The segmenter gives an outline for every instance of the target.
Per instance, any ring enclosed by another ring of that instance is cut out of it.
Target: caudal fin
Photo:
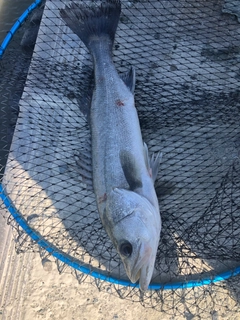
[[[110,39],[110,45],[112,46],[114,41],[115,33],[117,28],[120,15],[121,11],[121,5],[120,0],[106,0],[99,6],[87,6],[80,3],[72,3],[59,11],[62,18],[73,32],[79,36],[79,37],[91,51],[91,42],[105,36],[105,39]]]

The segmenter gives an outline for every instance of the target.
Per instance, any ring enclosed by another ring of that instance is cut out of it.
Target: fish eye
[[[130,257],[132,253],[133,249],[131,243],[127,241],[126,241],[121,244],[119,249],[121,254],[122,255],[126,257]]]

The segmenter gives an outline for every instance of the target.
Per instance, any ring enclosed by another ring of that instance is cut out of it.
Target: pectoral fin
[[[134,191],[135,190],[142,187],[142,185],[140,173],[138,169],[137,168],[136,161],[134,157],[130,152],[126,151],[122,151],[121,153],[120,151],[120,160],[123,171],[126,179],[130,187],[130,190]]]
[[[146,165],[150,175],[151,175],[153,181],[154,183],[156,179],[158,174],[159,168],[161,161],[162,157],[162,153],[158,152],[156,155],[156,157],[154,153],[153,152],[151,159],[149,156],[148,148],[146,143],[144,143],[144,153]]]

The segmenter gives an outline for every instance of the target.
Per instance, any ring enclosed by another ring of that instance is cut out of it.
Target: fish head
[[[111,230],[109,234],[123,262],[127,274],[130,280],[134,283],[139,280],[140,289],[143,291],[147,290],[152,277],[161,230],[161,222],[159,208],[155,208],[146,198],[132,191],[128,190],[115,188],[110,195],[111,198],[110,211],[112,221]]]

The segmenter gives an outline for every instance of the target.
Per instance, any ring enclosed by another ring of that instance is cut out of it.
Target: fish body
[[[154,181],[159,164],[158,158],[150,160],[148,156],[147,147],[143,144],[139,121],[134,102],[135,71],[131,69],[124,77],[120,77],[114,65],[112,57],[112,50],[116,31],[121,10],[120,0],[108,0],[98,7],[87,8],[82,5],[73,3],[61,11],[61,15],[67,24],[80,38],[88,48],[93,58],[94,67],[95,87],[92,98],[90,113],[90,122],[92,142],[92,154],[93,184],[99,213],[104,227],[122,259],[127,275],[133,283],[139,280],[141,291],[147,289],[152,277],[161,228],[161,221],[157,196],[154,187]]]

